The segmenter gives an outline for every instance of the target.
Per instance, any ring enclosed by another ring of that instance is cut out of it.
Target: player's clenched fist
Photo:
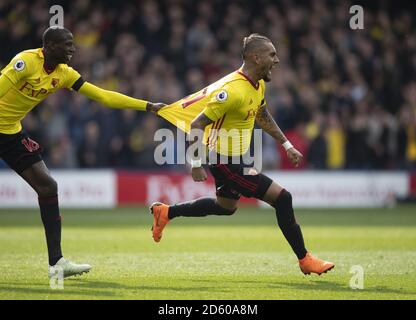
[[[205,169],[202,167],[198,167],[200,168],[192,168],[192,176],[194,181],[196,182],[205,181],[207,179],[207,175]]]
[[[157,114],[157,112],[165,106],[167,105],[163,103],[156,103],[148,102],[146,107],[146,111],[149,111],[155,114]]]

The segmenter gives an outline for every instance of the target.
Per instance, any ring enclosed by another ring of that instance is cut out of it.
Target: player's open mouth
[[[277,68],[277,64],[273,64],[273,66],[272,64],[268,72],[269,76],[271,76],[273,69]]]

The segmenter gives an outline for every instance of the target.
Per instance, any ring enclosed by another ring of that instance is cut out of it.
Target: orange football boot
[[[150,211],[152,215],[153,213],[154,220],[152,228],[153,238],[155,242],[160,242],[160,241],[162,237],[162,232],[165,227],[169,222],[168,213],[169,206],[165,204],[158,202],[154,202],[150,207]]]
[[[321,260],[321,259],[315,257],[311,254],[308,252],[304,258],[299,260],[299,265],[301,270],[305,275],[309,275],[311,273],[315,273],[319,275],[328,271],[334,268],[334,263]]]

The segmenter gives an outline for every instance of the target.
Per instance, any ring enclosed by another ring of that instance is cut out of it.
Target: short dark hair
[[[61,41],[63,39],[63,35],[69,33],[71,33],[68,29],[56,26],[52,26],[45,30],[42,37],[43,44],[44,46],[50,43],[57,42]]]
[[[242,57],[244,60],[246,59],[248,54],[258,49],[265,41],[267,42],[271,42],[271,40],[265,36],[256,33],[252,33],[248,37],[244,37],[243,41],[242,52]]]

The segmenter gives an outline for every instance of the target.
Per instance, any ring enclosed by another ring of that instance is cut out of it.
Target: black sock
[[[283,189],[275,203],[274,207],[276,210],[276,215],[279,227],[295,253],[299,260],[300,259],[304,258],[307,252],[306,247],[305,249],[304,241],[300,226],[297,223],[295,219],[292,202],[292,197],[290,193],[284,189]]]
[[[57,196],[38,198],[41,215],[41,218],[44,226],[47,243],[49,261],[49,265],[54,266],[62,256],[61,245],[61,218],[59,210],[58,199]]]
[[[198,199],[170,206],[168,214],[169,220],[179,216],[194,217],[201,217],[209,215],[229,215],[233,214],[236,210],[229,210],[218,205],[215,198],[200,198]]]

